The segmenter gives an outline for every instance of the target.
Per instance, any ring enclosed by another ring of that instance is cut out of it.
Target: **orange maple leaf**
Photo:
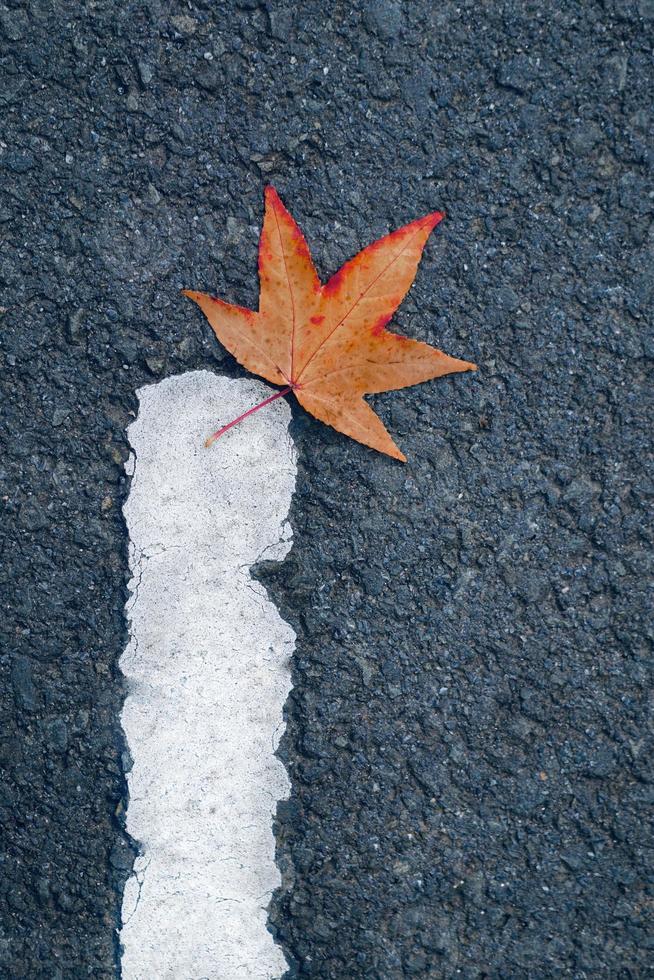
[[[445,216],[437,211],[414,221],[366,247],[322,285],[316,271],[304,236],[272,187],[265,188],[265,213],[259,248],[260,299],[258,312],[230,304],[209,294],[186,290],[182,291],[202,308],[220,342],[249,370],[284,388],[207,439],[207,445],[251,412],[291,391],[308,412],[337,430],[370,447],[403,461],[407,461],[363,396],[413,385],[442,375],[477,369],[473,364],[449,356],[427,344],[387,331],[386,326],[413,282],[423,249],[432,230]]]

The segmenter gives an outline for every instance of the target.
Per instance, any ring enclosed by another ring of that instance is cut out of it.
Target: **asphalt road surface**
[[[651,691],[651,469],[647,363],[652,354],[652,0],[432,2],[95,2],[7,0],[0,8],[0,417],[2,438],[0,780],[0,976],[27,980],[118,977],[121,894],[137,850],[124,828],[128,758],[118,718],[126,689],[118,665],[126,634],[127,535],[120,509],[128,490],[123,468],[138,387],[193,368],[243,377],[179,288],[208,289],[244,306],[257,304],[256,253],[264,184],[272,181],[304,230],[323,276],[381,234],[438,207],[449,214],[427,247],[414,288],[394,320],[397,329],[480,365],[478,370],[372,400],[410,461],[404,467],[341,436],[292,407],[299,471],[291,512],[295,546],[283,563],[260,569],[271,595],[298,635],[282,753],[293,791],[277,812],[277,856],[284,883],[271,908],[270,924],[297,976],[324,978],[640,978],[652,975],[651,736],[646,713]]]

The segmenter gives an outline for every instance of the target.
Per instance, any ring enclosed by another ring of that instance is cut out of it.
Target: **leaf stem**
[[[209,448],[220,436],[246,418],[252,414],[293,390],[294,385],[289,385],[275,393],[242,414],[212,434],[205,442],[205,447]]]

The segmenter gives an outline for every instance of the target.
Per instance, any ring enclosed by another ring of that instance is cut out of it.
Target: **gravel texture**
[[[480,371],[374,399],[410,461],[403,467],[339,436],[293,408],[301,469],[292,514],[296,546],[282,566],[261,572],[299,637],[284,753],[294,793],[279,809],[278,857],[286,882],[270,920],[298,975],[325,978],[642,978],[652,973],[651,736],[645,717],[651,686],[649,607],[651,544],[646,365],[654,347],[647,322],[652,310],[652,0],[439,2],[144,2],[8,0],[0,7],[0,353],[2,476],[0,831],[6,850],[0,872],[0,976],[30,980],[117,977],[115,926],[134,851],[122,828],[127,760],[117,719],[124,693],[117,662],[125,643],[126,536],[120,513],[126,428],[136,407],[136,387],[197,366],[240,375],[179,287],[207,288],[246,305],[256,304],[256,251],[264,183],[271,180],[301,223],[324,275],[378,235],[436,207],[449,212],[425,253],[415,287],[395,320],[397,328],[480,365]]]

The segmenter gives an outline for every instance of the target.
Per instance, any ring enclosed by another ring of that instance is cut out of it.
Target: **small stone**
[[[600,780],[605,779],[612,775],[616,767],[616,763],[615,754],[609,745],[597,745],[585,761],[583,771],[586,776]]]
[[[329,940],[332,933],[332,925],[321,915],[317,915],[313,921],[313,932],[320,938],[324,940]]]
[[[277,155],[273,153],[268,156],[263,156],[259,154],[253,154],[252,159],[262,173],[268,173],[276,169],[278,165],[278,159]]]
[[[90,712],[86,709],[80,709],[75,716],[74,727],[74,731],[79,732],[85,731],[88,729],[90,720]]]
[[[67,419],[70,413],[70,408],[63,406],[59,406],[54,409],[52,417],[52,426],[59,427]]]
[[[72,42],[72,46],[75,53],[78,57],[80,61],[86,60],[88,56],[88,43],[84,38],[73,34]]]
[[[228,242],[237,242],[242,238],[241,225],[237,219],[230,215],[226,218],[227,238]]]
[[[50,745],[53,750],[57,752],[62,753],[66,751],[68,747],[68,729],[66,723],[63,718],[56,718],[47,725],[47,733]]]
[[[642,213],[649,205],[645,181],[641,174],[629,171],[620,178],[618,185],[618,193],[621,206],[627,210],[637,214]]]
[[[408,954],[404,960],[404,971],[406,976],[424,975],[428,965],[425,953],[421,950],[413,950]]]
[[[28,500],[21,506],[19,518],[20,522],[20,526],[29,531],[35,531],[47,526],[48,521],[44,509],[34,500]]]
[[[101,508],[102,512],[107,512],[112,508],[113,504],[113,500],[111,496],[105,496],[101,503]]]
[[[363,18],[365,25],[371,32],[376,33],[382,40],[389,40],[398,36],[402,28],[403,16],[401,4],[392,0],[369,0],[364,11]]]
[[[37,706],[37,694],[33,679],[31,665],[30,661],[24,656],[17,656],[14,661],[11,671],[11,678],[15,699],[18,706],[28,711],[34,711]]]
[[[68,316],[67,329],[68,339],[74,342],[79,341],[83,335],[84,331],[83,328],[84,324],[85,310],[82,308],[78,308]]]
[[[149,63],[138,59],[137,66],[141,82],[144,87],[148,87],[154,76],[154,68]]]
[[[573,153],[577,156],[585,156],[589,154],[598,143],[602,140],[603,136],[601,128],[592,121],[583,125],[580,125],[575,128],[570,138],[570,147]]]
[[[145,363],[149,371],[154,375],[160,375],[164,368],[164,361],[161,357],[149,355],[145,357]]]
[[[50,883],[48,879],[43,877],[37,878],[35,889],[39,901],[44,904],[50,899]]]
[[[178,31],[183,34],[191,35],[196,32],[198,25],[197,20],[187,15],[177,15],[172,17],[171,18],[171,22],[176,29]]]
[[[580,847],[570,847],[560,855],[562,861],[571,871],[577,871],[583,867],[587,862],[587,856],[585,850]]]
[[[579,478],[572,480],[567,488],[563,497],[564,502],[580,512],[584,512],[588,511],[599,492],[599,486],[583,476]]]
[[[382,575],[377,569],[371,568],[364,570],[361,574],[361,579],[367,595],[376,596],[381,595],[384,590],[384,581]]]
[[[293,24],[293,13],[291,9],[278,6],[277,3],[267,5],[268,20],[269,24],[269,33],[275,39],[283,41],[288,40]]]
[[[503,286],[496,290],[495,297],[496,303],[502,310],[510,312],[517,310],[520,304],[519,298],[512,288],[507,286]]]
[[[210,92],[215,92],[219,90],[223,83],[223,76],[216,66],[210,62],[205,62],[197,73],[196,78],[198,85],[202,88]]]
[[[57,897],[57,903],[63,912],[67,912],[71,910],[73,906],[72,897],[66,892],[62,890]]]
[[[627,81],[628,59],[625,55],[616,55],[606,60],[605,67],[605,81],[610,91],[615,91],[620,92],[624,90]]]

